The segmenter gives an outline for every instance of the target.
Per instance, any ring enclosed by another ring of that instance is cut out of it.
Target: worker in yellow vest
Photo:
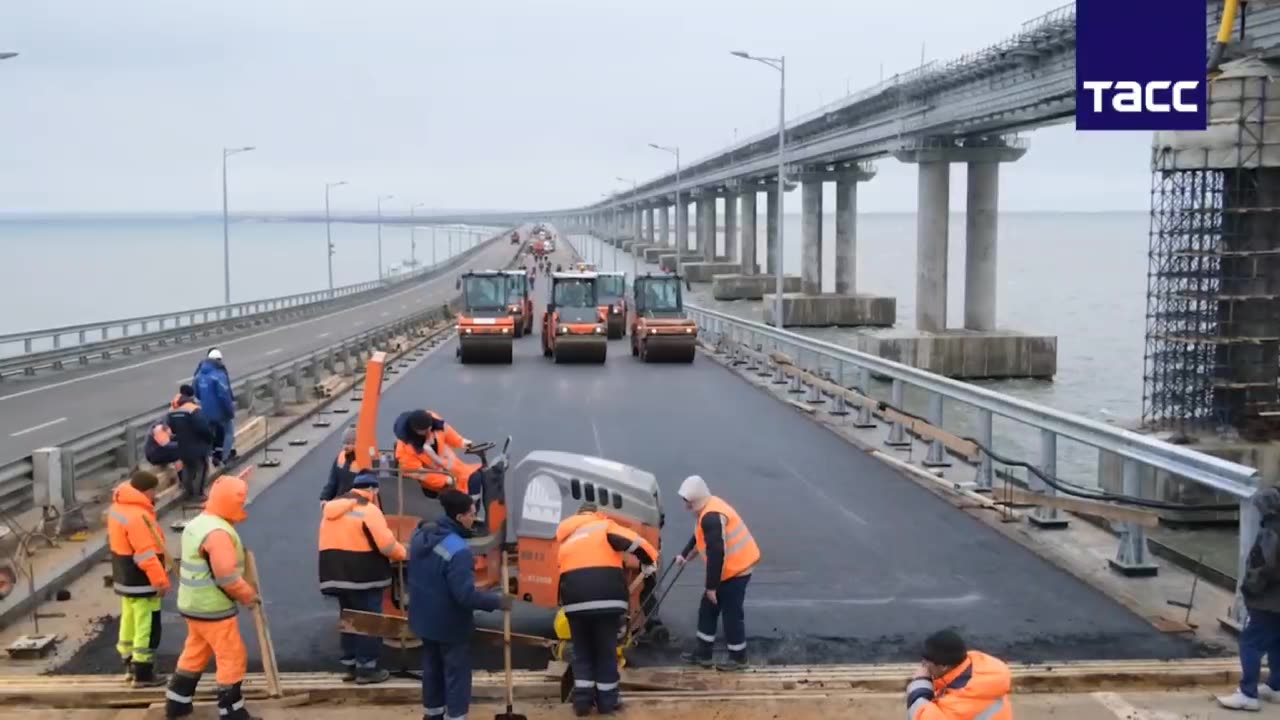
[[[699,609],[697,628],[697,643],[694,651],[682,654],[683,661],[707,667],[713,666],[712,651],[719,619],[723,617],[729,661],[716,666],[722,670],[741,670],[746,666],[745,593],[753,569],[760,560],[761,553],[749,530],[736,511],[725,501],[711,494],[705,481],[696,475],[685,479],[678,491],[687,509],[697,518],[693,537],[674,561],[681,565],[700,553],[706,560],[705,586]]]

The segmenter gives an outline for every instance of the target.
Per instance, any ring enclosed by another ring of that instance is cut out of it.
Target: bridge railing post
[[[976,468],[975,483],[978,491],[989,491],[993,486],[993,461],[986,448],[993,448],[993,415],[989,410],[980,409],[978,413],[978,439],[983,446],[978,449],[979,461]]]
[[[1041,439],[1041,459],[1038,469],[1050,478],[1057,478],[1057,435],[1050,430],[1042,429],[1040,433]],[[1034,508],[1028,518],[1033,524],[1046,529],[1058,529],[1067,527],[1068,522],[1057,508],[1040,505]],[[1034,473],[1028,472],[1028,487],[1038,494],[1050,497],[1056,495],[1055,489]]]
[[[905,427],[896,415],[890,428],[885,444],[891,447],[909,447],[911,442],[906,436]],[[891,403],[893,407],[901,409],[904,405],[904,397],[905,393],[904,384],[900,379],[894,378],[892,382],[891,391]]]
[[[856,387],[859,394],[863,396],[864,400],[860,405],[854,421],[854,426],[860,428],[876,428],[876,421],[872,408],[873,398],[871,392],[871,375],[869,370],[865,368],[858,368]]]
[[[951,464],[944,445],[940,439],[931,439],[926,458],[922,464],[927,467],[945,467]],[[942,395],[935,393],[931,393],[929,398],[928,423],[941,430],[943,425],[944,399]]]
[[[1124,522],[1119,524],[1120,535],[1119,546],[1115,559],[1110,561],[1111,568],[1126,576],[1155,576],[1159,567],[1151,561],[1144,527],[1134,522]],[[1136,460],[1126,457],[1123,461],[1123,494],[1132,497],[1139,497],[1141,492],[1141,468]],[[1252,504],[1247,502],[1242,502],[1242,507]],[[1243,510],[1241,516],[1242,523],[1245,516]]]
[[[270,377],[270,390],[272,402],[272,406],[271,415],[276,416],[283,414],[285,401],[284,398],[286,383],[283,372],[279,367],[272,367]]]

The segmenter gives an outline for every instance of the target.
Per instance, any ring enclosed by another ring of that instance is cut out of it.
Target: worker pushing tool
[[[161,638],[161,600],[171,587],[165,564],[166,554],[164,537],[158,526],[153,500],[160,480],[152,473],[144,470],[134,470],[128,479],[115,488],[107,522],[114,592],[121,597],[121,614],[117,650],[124,664],[126,680],[136,687],[156,687],[166,682],[154,670],[154,654]]]
[[[713,666],[713,647],[719,619],[723,616],[729,661],[717,666],[720,670],[741,670],[746,666],[745,595],[752,571],[761,558],[760,550],[746,525],[735,510],[723,500],[711,494],[705,480],[695,475],[685,479],[678,491],[686,506],[697,518],[693,537],[675,560],[678,564],[686,562],[696,554],[704,556],[707,566],[704,593],[700,603],[697,627],[697,643],[694,651],[682,654],[682,660],[706,667]]]
[[[594,503],[584,503],[576,514],[561,522],[556,531],[558,550],[559,593],[573,641],[572,662],[574,681],[572,700],[575,714],[581,717],[589,714],[593,706],[603,715],[621,708],[616,647],[623,618],[630,608],[630,592],[623,571],[623,553],[633,553],[640,562],[643,576],[653,576],[659,553],[646,539],[602,514]]]
[[[384,590],[392,584],[392,562],[403,562],[406,558],[405,548],[395,537],[377,503],[378,476],[375,470],[363,470],[356,475],[349,491],[325,503],[319,533],[319,583],[322,594],[338,598],[340,608],[374,613],[381,609]],[[342,655],[340,662],[344,669],[344,679],[359,684],[374,684],[386,681],[390,675],[388,671],[379,667],[380,643],[378,639],[344,632],[341,637]]]
[[[218,716],[227,720],[252,720],[246,709],[241,687],[246,671],[247,657],[237,618],[239,605],[251,606],[260,602],[257,590],[244,579],[246,552],[234,526],[246,519],[247,484],[241,476],[223,476],[212,484],[203,512],[186,524],[181,540],[181,558],[177,610],[186,619],[187,637],[166,693],[166,719],[180,718],[192,713],[196,687],[211,658],[216,665]]]

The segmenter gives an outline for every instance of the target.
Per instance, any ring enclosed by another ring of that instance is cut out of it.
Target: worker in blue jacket
[[[215,467],[234,458],[234,420],[236,409],[229,374],[224,364],[221,351],[214,347],[198,366],[195,372],[192,384],[196,392],[196,396],[208,421],[217,429],[220,442],[216,444],[213,450],[213,460]]]
[[[421,524],[411,539],[407,575],[410,603],[408,609],[410,628],[423,642],[422,698],[426,720],[461,720],[467,717],[472,687],[470,645],[474,625],[473,612],[477,610],[492,611],[511,608],[510,595],[479,591],[475,588],[474,559],[466,540],[476,520],[475,502],[469,495],[449,488],[438,497],[445,513],[434,524]]]

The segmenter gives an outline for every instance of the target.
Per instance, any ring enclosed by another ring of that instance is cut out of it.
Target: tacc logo
[[[1091,95],[1093,113],[1107,112],[1104,107],[1107,91],[1111,90],[1110,109],[1120,113],[1140,113],[1144,112],[1161,113],[1179,112],[1184,113],[1199,113],[1202,108],[1195,93],[1201,86],[1201,81],[1181,81],[1157,80],[1145,84],[1132,81],[1083,81],[1080,86]]]

